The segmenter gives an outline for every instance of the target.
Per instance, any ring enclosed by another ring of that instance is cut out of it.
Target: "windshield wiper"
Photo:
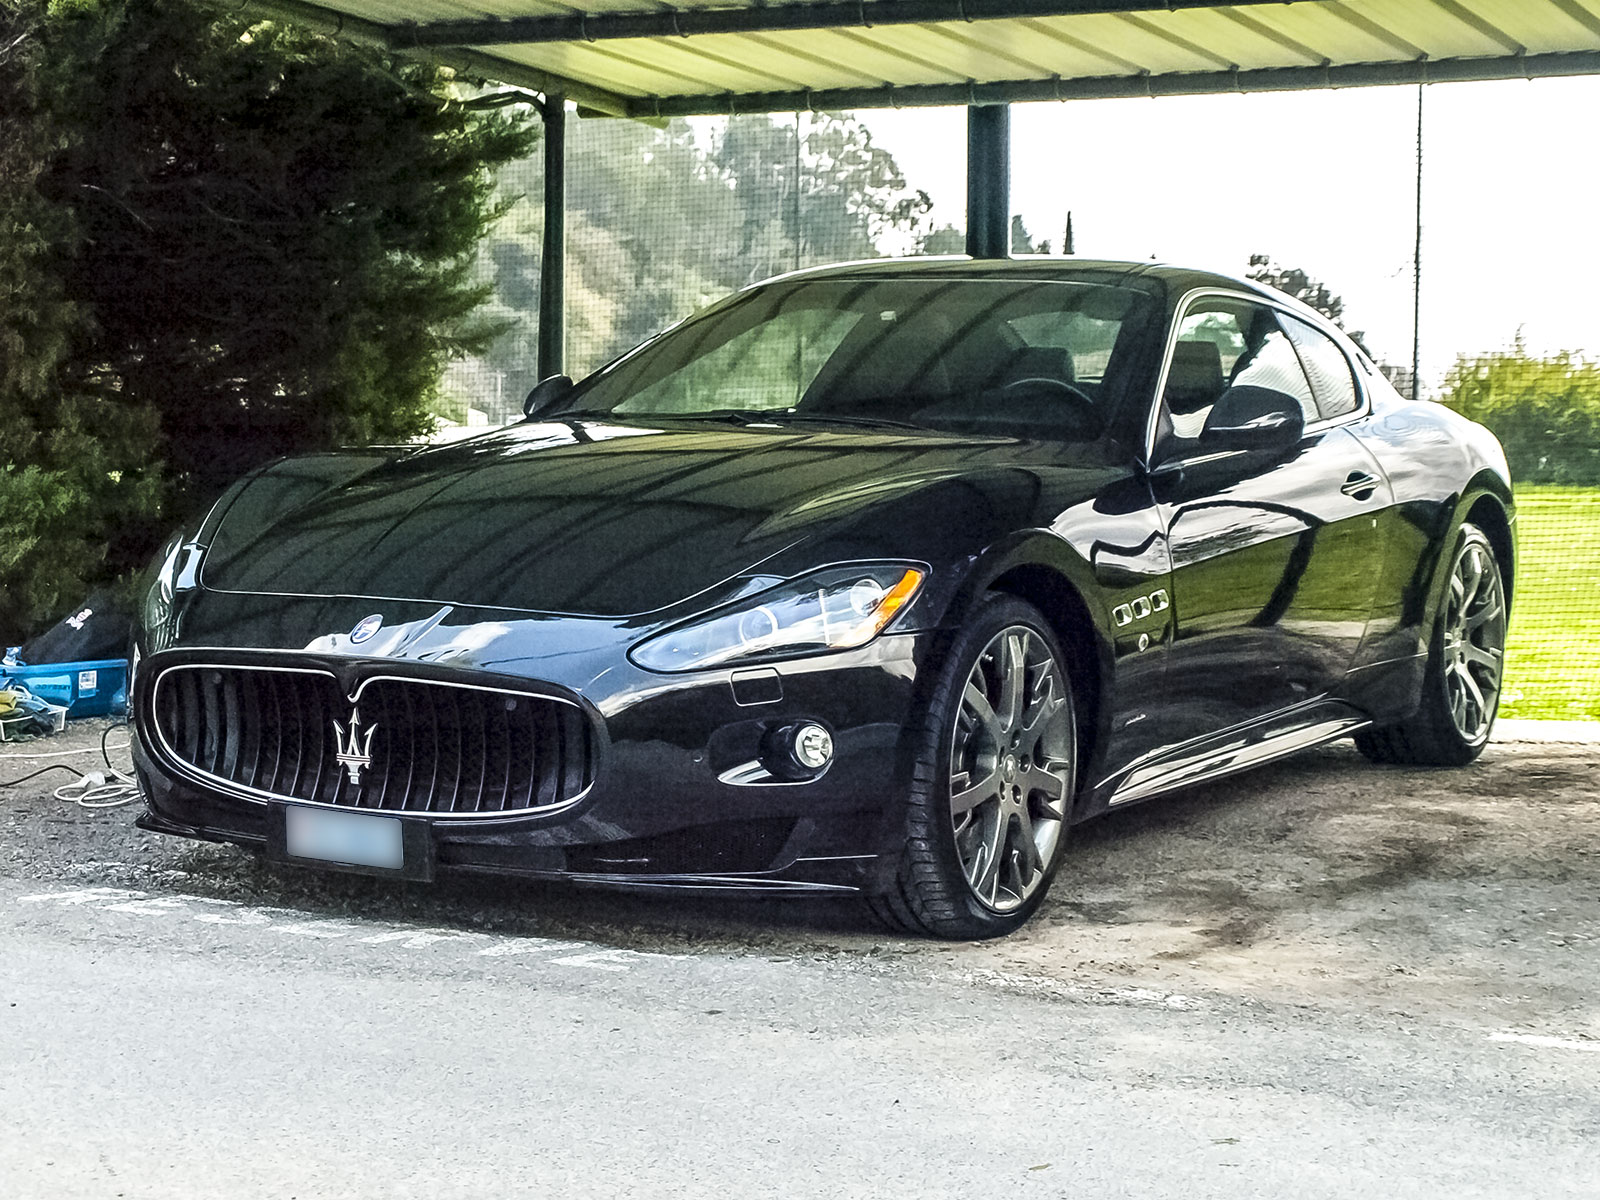
[[[785,414],[789,419],[819,423],[827,422],[868,427],[873,426],[926,431],[926,427],[897,419],[859,414],[846,414],[821,411]]]
[[[899,420],[862,414],[846,414],[823,411],[803,411],[740,409],[724,409],[688,413],[660,414],[661,417],[719,420],[729,421],[744,425],[769,425],[803,423],[814,424],[839,424],[863,427],[885,427],[925,431],[925,427]]]

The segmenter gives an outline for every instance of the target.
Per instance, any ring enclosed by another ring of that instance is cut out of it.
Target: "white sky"
[[[1346,327],[1365,331],[1372,351],[1400,365],[1411,362],[1416,87],[1016,105],[1012,116],[1012,211],[1021,214],[1032,235],[1058,248],[1069,208],[1079,256],[1150,258],[1243,274],[1251,252],[1306,270],[1344,298]],[[1505,346],[1520,328],[1533,350],[1600,351],[1600,78],[1431,85],[1425,95],[1421,346],[1425,387],[1435,386],[1457,354]],[[933,196],[935,219],[965,227],[965,113],[959,109],[860,112],[878,142],[894,154],[911,184]]]

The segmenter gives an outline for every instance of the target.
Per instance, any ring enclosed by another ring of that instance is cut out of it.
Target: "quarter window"
[[[1359,401],[1348,359],[1331,339],[1311,325],[1281,313],[1279,318],[1295,347],[1311,383],[1321,418],[1328,419],[1348,414],[1359,408]]]

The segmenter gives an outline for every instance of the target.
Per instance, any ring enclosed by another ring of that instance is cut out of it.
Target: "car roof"
[[[1003,259],[975,259],[964,256],[926,256],[866,260],[809,268],[776,277],[783,280],[940,277],[949,278],[1092,280],[1098,282],[1157,280],[1176,293],[1207,287],[1241,290],[1281,301],[1282,293],[1243,279],[1201,269],[1153,261],[1120,261],[1061,256],[1034,255]]]

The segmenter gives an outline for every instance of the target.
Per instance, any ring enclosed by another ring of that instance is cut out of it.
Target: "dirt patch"
[[[1110,816],[1078,831],[1064,871],[1037,923],[1006,942],[969,949],[995,966],[1057,975],[1090,971],[1178,991],[1217,991],[1263,999],[1435,1013],[1506,1024],[1558,1022],[1564,1030],[1600,1036],[1600,1010],[1592,989],[1600,963],[1600,747],[1496,744],[1470,768],[1446,771],[1372,767],[1346,744],[1314,751],[1285,763]]]

